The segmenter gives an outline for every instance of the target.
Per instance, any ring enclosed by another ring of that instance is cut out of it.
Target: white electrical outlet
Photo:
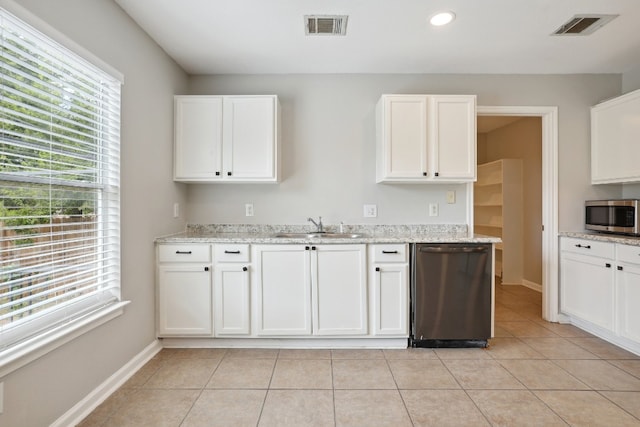
[[[250,217],[254,216],[254,208],[253,204],[245,204],[245,216]]]
[[[173,216],[174,218],[178,218],[179,216],[179,203],[174,203],[173,208]]]
[[[446,195],[446,199],[448,204],[455,204],[456,202],[456,195],[455,191],[447,191]]]
[[[429,216],[434,217],[438,216],[438,204],[436,203],[430,203],[429,206]]]
[[[364,205],[363,207],[364,213],[363,211],[363,216],[366,218],[372,218],[377,217],[377,205]]]

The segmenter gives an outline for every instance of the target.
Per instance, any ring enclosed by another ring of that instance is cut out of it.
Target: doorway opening
[[[540,283],[536,283],[538,279],[523,284],[538,288],[542,293],[542,317],[546,320],[554,322],[558,321],[558,279],[557,204],[557,133],[557,107],[516,107],[502,106],[498,107],[484,106],[478,106],[477,111],[479,118],[491,116],[501,118],[495,120],[512,121],[530,117],[537,118],[540,128],[541,143],[540,201],[540,219],[538,223],[540,235],[540,251],[539,262],[541,270]],[[467,193],[469,197],[467,202],[469,222],[472,231],[481,234],[485,234],[482,229],[474,230],[474,193],[473,184],[469,184]],[[529,233],[535,232],[531,229]]]

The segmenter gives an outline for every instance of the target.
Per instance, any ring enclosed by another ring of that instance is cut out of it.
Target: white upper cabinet
[[[476,95],[383,95],[377,105],[377,154],[376,181],[391,183],[464,182],[474,181],[476,177]]]
[[[223,166],[225,178],[229,179],[247,181],[277,181],[277,98],[273,96],[229,96],[224,98],[223,136]]]
[[[207,181],[221,178],[222,170],[222,133],[223,101],[222,97],[212,96],[176,96],[174,104],[175,122],[174,161],[174,180],[179,181],[187,180],[200,181]]]
[[[640,89],[596,105],[591,110],[591,176],[592,184],[640,182],[640,144],[638,140],[640,133]]]
[[[175,96],[175,107],[174,179],[178,181],[191,182],[279,182],[279,106],[277,96],[273,95],[265,96]]]
[[[427,173],[428,166],[427,141],[427,114],[428,104],[426,96],[403,95],[383,96],[377,106],[378,123],[377,134],[378,155],[377,182],[412,179],[413,180],[423,180]]]
[[[456,181],[474,181],[476,177],[476,153],[477,149],[476,114],[476,97],[463,95],[441,95],[437,96],[430,96],[430,140],[433,154],[432,171],[436,179]]]

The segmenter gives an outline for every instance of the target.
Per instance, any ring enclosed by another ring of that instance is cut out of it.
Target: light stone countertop
[[[157,238],[155,243],[237,243],[260,244],[334,244],[419,243],[500,243],[500,239],[496,237],[477,235],[469,236],[466,225],[344,225],[344,232],[362,234],[360,238],[327,238],[302,236],[298,238],[284,237],[273,237],[278,233],[312,233],[315,229],[307,225],[257,225],[213,224],[211,225],[189,225],[184,232]],[[330,225],[324,228],[326,232],[337,232],[337,226]]]
[[[559,232],[559,236],[563,237],[567,237],[578,238],[596,241],[615,243],[617,243],[635,246],[640,246],[640,236],[629,236],[610,234],[606,233],[590,232],[585,231],[583,232]]]

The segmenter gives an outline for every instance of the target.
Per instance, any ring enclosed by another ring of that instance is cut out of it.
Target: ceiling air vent
[[[591,34],[615,18],[620,15],[583,14],[585,15],[576,15],[551,34],[554,35],[582,35],[582,36]]]
[[[308,15],[304,17],[305,21],[305,31],[307,35],[346,35],[346,29],[348,16],[344,15]]]

